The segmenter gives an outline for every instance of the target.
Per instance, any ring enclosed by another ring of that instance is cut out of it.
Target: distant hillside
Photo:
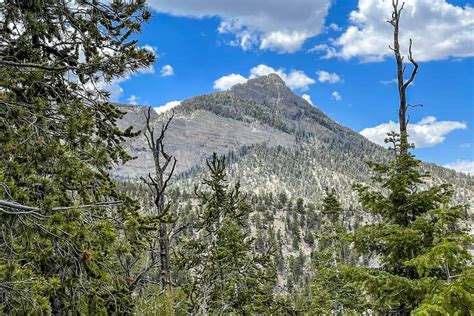
[[[326,188],[334,188],[345,209],[346,229],[351,230],[370,218],[359,207],[352,185],[359,182],[371,183],[371,172],[365,162],[369,160],[388,161],[391,152],[369,141],[358,133],[336,123],[319,110],[291,91],[277,75],[268,75],[234,86],[231,90],[192,98],[184,101],[174,109],[175,115],[166,137],[167,150],[178,158],[176,177],[168,198],[173,202],[173,210],[181,216],[179,225],[194,222],[197,203],[192,190],[207,173],[204,160],[215,152],[226,155],[228,159],[228,173],[230,181],[240,181],[244,189],[248,192],[253,211],[249,220],[248,232],[256,238],[257,252],[272,244],[276,252],[275,265],[278,270],[278,291],[289,291],[303,287],[312,275],[311,259],[316,247],[313,235],[318,231],[321,224],[321,201]],[[138,177],[153,171],[152,158],[143,135],[125,143],[129,152],[137,158],[123,166],[118,166],[114,171],[116,178],[132,180],[120,182],[128,192],[149,204],[151,198],[145,186],[139,184]],[[474,178],[431,164],[423,164],[423,168],[432,174],[431,181],[436,183],[449,182],[454,185],[456,200],[469,205],[473,212]],[[144,128],[146,107],[125,106],[121,107],[127,114],[119,124],[123,128],[131,125],[139,129]],[[172,112],[154,114],[152,120],[155,128],[159,129]],[[193,235],[193,230],[185,230],[183,234]]]
[[[277,74],[273,74],[236,85],[228,91],[199,96],[184,101],[175,109],[175,116],[166,139],[167,149],[178,158],[177,173],[181,182],[193,183],[206,159],[214,152],[231,155],[230,172],[234,180],[241,179],[245,188],[254,192],[285,191],[291,196],[319,201],[325,187],[332,187],[338,190],[344,198],[343,203],[346,207],[356,201],[351,187],[354,182],[370,182],[370,171],[365,162],[369,160],[382,161],[390,159],[390,153],[385,149],[369,141],[358,133],[335,122],[318,109],[291,91]],[[146,174],[152,169],[152,159],[143,136],[139,136],[126,144],[129,151],[136,159],[113,170],[117,178],[134,179]],[[436,183],[449,181],[456,186],[456,199],[472,205],[474,194],[474,177],[465,175],[431,164],[423,164],[424,168],[431,173]],[[145,124],[144,107],[134,106],[122,106],[127,113],[119,125],[123,128],[130,126],[141,129]],[[171,113],[167,112],[160,115],[154,114],[153,123],[158,129]]]

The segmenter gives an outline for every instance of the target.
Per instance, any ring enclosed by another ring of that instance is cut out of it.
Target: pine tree
[[[394,313],[402,315],[415,314],[468,314],[473,306],[472,270],[470,263],[472,259],[468,249],[472,241],[461,221],[467,213],[464,206],[452,205],[451,200],[453,192],[448,184],[427,187],[422,179],[429,176],[419,171],[419,163],[410,152],[405,153],[400,146],[400,138],[393,132],[388,138],[393,144],[395,159],[387,164],[370,163],[377,175],[373,178],[382,187],[384,191],[375,191],[364,185],[356,185],[355,188],[359,195],[363,208],[374,216],[374,223],[359,227],[354,234],[354,246],[360,254],[371,256],[377,259],[378,265],[374,267],[348,267],[347,274],[365,293],[363,300],[371,310],[382,313]]]
[[[116,273],[120,268],[116,254],[124,249],[131,252],[140,252],[142,235],[140,231],[153,220],[140,215],[136,203],[126,196],[118,192],[108,173],[113,163],[120,163],[130,158],[120,144],[125,138],[135,135],[131,130],[120,131],[114,123],[124,115],[117,107],[107,102],[109,94],[101,89],[108,81],[150,65],[155,58],[151,52],[138,46],[131,36],[141,31],[141,24],[149,19],[150,15],[144,1],[58,1],[54,0],[32,1],[1,1],[0,97],[0,254],[0,312],[16,314],[63,314],[67,311],[74,314],[129,313],[132,307],[129,280]]]
[[[389,133],[386,142],[392,143],[393,160],[387,163],[368,163],[376,175],[372,178],[379,189],[375,190],[366,185],[354,185],[363,209],[372,215],[372,223],[358,227],[353,234],[354,247],[361,256],[375,259],[372,265],[345,266],[341,267],[344,282],[359,289],[358,304],[359,312],[370,310],[378,314],[413,315],[470,315],[474,307],[473,269],[471,265],[472,257],[468,249],[473,240],[468,234],[462,222],[466,212],[466,207],[452,204],[453,191],[449,184],[430,187],[424,179],[429,178],[429,174],[421,174],[420,163],[409,151],[413,146],[408,141],[407,125],[407,110],[409,106],[406,96],[406,90],[413,81],[418,71],[418,65],[412,54],[412,41],[409,42],[408,59],[413,66],[410,77],[405,82],[405,69],[399,43],[399,28],[401,13],[405,4],[399,5],[399,0],[392,0],[393,11],[392,18],[389,22],[394,28],[394,40],[392,49],[397,63],[397,76],[399,99],[399,133]]]
[[[196,187],[196,194],[200,202],[198,230],[193,238],[181,241],[181,245],[177,258],[178,267],[187,274],[181,286],[189,298],[190,312],[201,314],[210,314],[255,313],[269,311],[272,305],[273,269],[269,252],[262,255],[256,253],[254,245],[254,239],[249,237],[249,233],[247,229],[250,207],[246,200],[246,195],[241,192],[238,183],[230,189],[227,183],[225,168],[225,158],[214,154],[212,160],[206,162],[210,172],[210,178],[202,182],[210,191],[201,191]]]
[[[355,287],[344,279],[343,271],[343,267],[350,264],[349,249],[349,242],[343,220],[341,217],[343,210],[337,198],[335,190],[326,190],[326,194],[324,198],[321,212],[322,216],[321,230],[316,235],[316,239],[318,243],[318,248],[314,255],[313,265],[315,269],[315,274],[314,279],[311,284],[312,294],[312,312],[319,314],[333,314],[344,315],[358,310],[357,302],[357,298],[360,294]]]

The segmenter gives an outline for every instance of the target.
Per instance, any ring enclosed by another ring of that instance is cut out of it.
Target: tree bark
[[[172,156],[166,153],[163,142],[168,127],[173,118],[174,113],[162,127],[160,135],[155,138],[154,129],[151,125],[151,107],[149,107],[146,116],[146,129],[145,134],[149,147],[152,152],[154,161],[155,173],[154,177],[149,174],[147,179],[141,178],[148,186],[154,195],[154,203],[156,207],[157,214],[160,220],[158,235],[160,254],[161,283],[165,298],[167,315],[173,315],[173,299],[170,265],[170,260],[168,224],[162,220],[168,213],[169,206],[165,204],[165,192],[169,182],[174,172],[177,160]]]
[[[405,68],[403,64],[404,56],[400,53],[399,35],[399,26],[401,13],[404,7],[404,3],[399,7],[399,0],[392,0],[393,11],[392,14],[392,19],[388,22],[394,27],[393,38],[393,47],[389,46],[394,53],[397,66],[397,81],[399,96],[399,121],[400,143],[400,154],[407,154],[409,148],[407,128],[408,123],[407,116],[407,110],[408,106],[406,94],[406,89],[413,81],[417,73],[418,65],[412,55],[412,41],[410,38],[408,59],[412,63],[414,67],[409,79],[405,82],[404,76],[405,72]]]

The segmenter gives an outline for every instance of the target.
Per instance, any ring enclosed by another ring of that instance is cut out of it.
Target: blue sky
[[[382,0],[251,0],[234,1],[214,0],[152,0],[153,18],[138,37],[140,44],[156,51],[157,60],[153,68],[115,83],[113,98],[118,101],[156,106],[227,88],[232,84],[273,71],[278,72],[297,94],[309,96],[312,102],[336,121],[363,134],[374,141],[381,141],[385,130],[392,128],[390,121],[397,122],[397,96],[394,60],[387,47],[391,40],[390,24],[384,22],[390,15],[390,0]],[[419,146],[414,152],[420,159],[454,167],[461,171],[474,172],[474,16],[473,1],[451,0],[407,0],[401,23],[401,43],[407,43],[409,37],[413,38],[414,56],[420,63],[419,73],[413,86],[409,88],[409,103],[424,105],[410,110],[413,139]]]

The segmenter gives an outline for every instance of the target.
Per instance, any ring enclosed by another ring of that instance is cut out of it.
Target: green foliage
[[[371,267],[347,267],[347,276],[345,282],[354,284],[363,291],[362,304],[374,311],[382,314],[391,313],[405,314],[412,313],[421,315],[436,314],[465,314],[472,305],[473,288],[467,281],[472,278],[471,257],[468,248],[472,241],[461,222],[465,215],[465,207],[450,204],[453,193],[448,185],[427,187],[422,179],[429,176],[419,172],[419,161],[412,155],[401,150],[399,139],[396,134],[390,134],[389,139],[394,145],[395,159],[387,164],[370,163],[376,174],[374,181],[380,184],[382,190],[374,191],[363,185],[356,185],[355,188],[359,195],[362,206],[374,216],[374,222],[357,228],[353,236],[354,246],[360,255],[370,256],[376,260],[377,264]]]
[[[167,303],[166,297],[161,289],[159,285],[151,284],[141,292],[136,298],[136,305],[134,309],[134,315],[141,316],[168,316],[167,311]],[[187,311],[186,309],[186,305],[181,303],[187,300],[185,293],[181,290],[177,289],[173,289],[173,299],[176,304],[174,308],[174,313],[177,315],[186,315]]]
[[[327,190],[324,198],[321,212],[322,216],[321,232],[316,233],[316,239],[318,243],[318,248],[313,257],[313,265],[315,269],[315,275],[311,284],[312,294],[311,310],[316,314],[330,314],[334,313],[344,315],[363,311],[358,300],[361,294],[357,287],[352,283],[346,282],[345,277],[345,267],[350,264],[349,242],[344,225],[345,224],[341,217],[343,210],[336,196],[335,190]]]
[[[129,129],[122,133],[115,124],[124,114],[112,104],[107,103],[108,93],[93,87],[103,86],[105,82],[151,64],[155,58],[149,51],[137,47],[137,41],[129,39],[150,16],[144,1],[125,2],[116,0],[106,4],[81,1],[77,4],[46,0],[42,1],[5,1],[0,4],[2,14],[0,60],[0,200],[16,204],[0,208],[0,297],[0,312],[11,314],[73,313],[86,314],[128,313],[132,306],[129,280],[122,276],[117,254],[124,249],[133,255],[141,252],[142,228],[150,224],[151,219],[140,215],[137,203],[119,192],[107,174],[113,163],[119,163],[130,159],[121,144],[125,138],[136,135]]]
[[[262,256],[254,251],[254,240],[248,236],[247,226],[250,209],[245,195],[241,193],[239,183],[229,189],[226,181],[225,164],[225,157],[219,158],[215,153],[213,159],[207,162],[210,172],[210,178],[202,182],[210,191],[199,191],[196,187],[196,194],[200,200],[199,219],[195,236],[182,240],[176,261],[180,270],[187,273],[180,285],[189,298],[189,312],[203,314],[253,313],[264,312],[270,310],[272,302],[273,270],[268,252]]]

